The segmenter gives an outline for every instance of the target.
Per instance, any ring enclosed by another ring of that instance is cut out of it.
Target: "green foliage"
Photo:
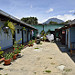
[[[34,41],[32,40],[30,40],[28,44],[29,45],[33,45]]]
[[[12,58],[12,53],[8,52],[10,53],[6,53],[4,56],[5,59],[7,60],[11,58]]]
[[[38,47],[34,49],[40,49]]]
[[[40,33],[42,37],[45,33],[45,32],[43,29]]]
[[[13,46],[14,48],[14,52],[15,54],[20,53],[22,48],[24,45],[21,45],[21,48],[18,43],[23,39],[21,38],[20,40],[16,41],[15,41]]]
[[[47,70],[44,72],[51,73],[51,71],[49,70]]]
[[[44,42],[46,39],[46,37],[44,35],[43,38]]]
[[[8,21],[8,26],[11,31],[13,37],[15,31],[15,27],[13,23]]]
[[[33,43],[35,43],[35,40],[32,40]]]
[[[0,50],[3,50],[1,48],[0,46]]]
[[[49,24],[59,24],[57,22],[51,21],[50,20]]]
[[[10,30],[11,30],[12,36],[13,37],[15,30],[15,24],[9,21],[7,21],[3,24],[5,25],[0,27],[0,31],[1,33],[1,29],[4,27],[9,27]],[[8,35],[8,31],[9,31],[7,28],[5,31]]]
[[[20,48],[14,48],[14,54],[20,53],[22,51],[18,49]]]
[[[20,20],[24,21],[24,22],[29,24],[34,25],[38,24],[38,19],[35,17],[30,17],[24,18],[24,17]]]
[[[22,30],[26,31],[25,27],[23,27]]]
[[[18,48],[19,46],[19,44],[18,44],[22,39],[23,38],[19,39],[21,40],[15,41],[13,46],[14,48]]]
[[[50,34],[51,32],[50,28],[46,33],[46,34]]]
[[[18,50],[22,50],[24,47],[25,46],[21,44],[18,48],[20,49]]]
[[[0,56],[3,57],[2,55],[4,52],[5,51],[1,51],[2,50],[0,46],[0,49]]]

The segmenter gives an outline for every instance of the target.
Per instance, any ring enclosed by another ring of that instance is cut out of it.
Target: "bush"
[[[44,37],[45,32],[43,29],[40,33],[42,37],[43,35]]]
[[[46,39],[46,37],[44,35],[43,38],[44,42]]]

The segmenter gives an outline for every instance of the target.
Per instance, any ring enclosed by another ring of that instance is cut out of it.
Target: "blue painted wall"
[[[63,27],[65,25],[61,25],[57,24],[59,25],[44,25],[44,31],[46,32],[50,29],[52,31],[56,31],[54,30],[60,27]],[[43,25],[31,25],[34,26],[37,30],[38,28],[38,33],[40,33],[43,29]]]
[[[23,43],[27,42],[27,31],[23,31]]]
[[[75,42],[75,27],[72,27],[66,30],[66,46],[67,44],[67,33],[68,35],[68,47],[70,50],[70,46],[71,42]]]
[[[0,39],[0,45],[2,49],[5,49],[10,47],[13,46],[12,35],[10,31],[9,29],[9,32],[8,37],[6,33],[5,34],[3,30],[1,30]],[[4,25],[4,22],[2,21],[0,21],[0,27]]]
[[[71,42],[75,42],[75,27],[72,27],[71,30]]]
[[[22,37],[22,30],[21,32],[22,27],[18,25],[16,25],[15,28],[16,28],[15,35],[16,41],[20,40]],[[19,33],[17,33],[17,29],[19,29]],[[22,39],[21,41],[18,43],[22,43]]]

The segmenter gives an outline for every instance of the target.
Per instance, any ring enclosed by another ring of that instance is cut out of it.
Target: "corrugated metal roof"
[[[0,9],[0,14],[9,18],[14,20],[27,26],[37,30],[37,29],[32,26],[31,25],[24,22],[11,15],[10,15],[7,13],[1,10]]]

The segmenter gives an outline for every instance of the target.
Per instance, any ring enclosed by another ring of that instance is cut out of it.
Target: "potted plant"
[[[17,57],[19,55],[17,54],[21,52],[18,48],[14,48],[14,52],[12,53],[14,53],[13,58],[14,61]]]
[[[33,41],[31,39],[28,44],[29,48],[31,46],[33,46]]]
[[[43,41],[46,41],[46,36],[43,36]]]
[[[3,52],[0,46],[0,62],[4,60],[3,56],[4,50]]]
[[[18,48],[20,51],[24,48],[24,45],[21,44]]]
[[[4,53],[1,48],[0,46],[0,57],[4,57],[1,55]]]
[[[5,65],[9,65],[11,63],[11,59],[12,57],[10,53],[6,53],[4,56],[4,63]]]
[[[17,56],[21,51],[21,49],[23,46],[21,44],[21,48],[18,47],[20,47],[18,43],[23,39],[21,39],[19,40],[14,42],[14,46],[13,44],[14,49],[13,53],[14,53],[13,59],[15,60]]]

